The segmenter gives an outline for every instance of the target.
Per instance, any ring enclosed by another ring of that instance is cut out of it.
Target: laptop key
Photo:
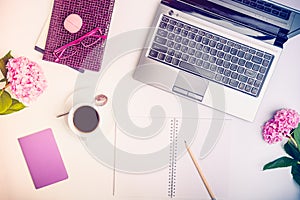
[[[231,73],[231,71],[227,69],[224,71],[224,75],[228,77],[230,77]]]
[[[174,46],[175,51],[176,50],[180,50],[181,46],[181,44],[176,43]]]
[[[250,60],[252,57],[253,56],[249,53],[246,53],[244,57],[246,60]]]
[[[201,59],[197,59],[196,64],[198,66],[202,66],[203,64],[203,60]]]
[[[222,50],[224,46],[222,43],[217,43],[216,47],[218,50]]]
[[[167,23],[163,22],[161,22],[159,26],[160,28],[165,29],[166,29],[167,25]]]
[[[244,83],[247,82],[248,77],[247,79],[247,77],[243,75],[239,75],[239,76],[238,80]]]
[[[247,69],[246,69],[244,73],[245,75],[251,78],[255,78],[257,76],[257,72]]]
[[[167,63],[171,63],[172,59],[172,57],[170,56],[166,56],[165,60]]]
[[[165,59],[165,54],[159,53],[158,58],[158,59],[163,60]]]
[[[257,76],[257,80],[263,80],[264,76],[263,74],[259,73]]]
[[[230,79],[229,78],[224,76],[222,79],[222,83],[227,84],[228,84],[228,83]]]
[[[215,80],[217,81],[221,81],[222,77],[222,75],[218,74],[215,75]]]
[[[269,61],[267,60],[263,60],[262,64],[264,67],[268,67],[269,65]]]
[[[265,59],[270,60],[271,60],[272,56],[268,54],[265,54],[264,57]]]
[[[204,62],[203,67],[203,68],[208,69],[209,69],[210,65],[210,63],[208,62]]]
[[[168,40],[167,45],[169,48],[173,48],[173,47],[175,43],[173,41],[169,41]]]
[[[178,35],[175,37],[175,41],[178,43],[180,43],[182,41],[182,37]]]
[[[174,28],[174,33],[176,34],[180,34],[181,30],[181,28],[177,27]]]
[[[202,38],[202,36],[198,35],[195,37],[195,41],[197,42],[201,42]]]
[[[210,70],[214,72],[215,70],[216,72],[217,66],[212,64],[210,67]]]
[[[265,67],[261,67],[259,70],[260,73],[264,74],[267,70]]]
[[[198,43],[196,46],[197,51],[198,50],[202,50],[203,46],[202,44]]]
[[[244,67],[239,66],[237,70],[237,72],[241,74],[244,73],[245,69]]]
[[[158,52],[154,50],[150,50],[149,55],[150,56],[156,58],[158,56]]]
[[[153,43],[152,48],[153,49],[160,52],[165,53],[167,53],[168,49],[168,48],[159,44],[155,43]]]
[[[217,50],[215,49],[211,49],[210,52],[211,55],[215,56],[217,54]]]
[[[171,49],[169,49],[167,54],[171,56],[174,56],[175,54],[175,50]]]
[[[195,64],[196,62],[196,58],[194,57],[190,57],[188,62],[191,64]]]
[[[179,59],[175,58],[173,58],[172,63],[173,65],[177,66],[179,63]]]
[[[245,87],[245,91],[248,92],[250,92],[252,88],[250,85],[246,85]]]
[[[252,94],[256,95],[258,93],[258,89],[254,87],[253,87],[251,91]]]
[[[173,40],[175,39],[175,34],[173,33],[169,33],[168,35],[168,39]]]
[[[259,70],[260,66],[256,64],[254,64],[252,68],[252,70],[257,71]]]
[[[245,84],[243,83],[239,83],[238,87],[241,91],[242,90],[245,88]]]
[[[187,38],[183,38],[181,43],[184,45],[188,45],[189,44],[189,40]]]
[[[168,32],[164,30],[160,29],[157,31],[157,35],[158,35],[162,37],[166,37],[168,34]]]
[[[207,38],[203,38],[202,42],[204,45],[208,45],[210,40]]]
[[[162,19],[163,22],[169,22],[169,18],[168,18],[165,16],[163,16]]]
[[[231,74],[231,78],[233,79],[237,79],[238,75],[238,73],[234,72]]]
[[[255,53],[257,54],[256,55],[259,57],[263,57],[263,53],[259,51]]]
[[[167,41],[167,39],[157,36],[156,36],[154,40],[156,42],[159,44],[165,45]]]
[[[182,55],[182,60],[187,61],[188,61],[189,57],[189,55],[185,54]]]
[[[229,68],[231,66],[230,62],[226,61],[224,61],[223,66],[225,68]]]
[[[255,63],[260,64],[261,64],[263,59],[257,56],[253,56],[251,60]]]
[[[182,54],[181,52],[175,52],[175,54],[174,54],[176,58],[179,58],[177,59],[181,58]]]
[[[238,50],[234,48],[233,47],[230,51],[230,54],[235,55],[236,55]]]
[[[253,65],[253,63],[252,63],[248,61],[248,63],[247,61],[245,67],[249,69],[252,69]]]
[[[239,83],[237,80],[230,79],[232,80],[229,81],[229,85],[233,87],[237,87]]]
[[[231,47],[230,47],[226,45],[225,45],[223,49],[224,52],[228,53],[231,49]]]

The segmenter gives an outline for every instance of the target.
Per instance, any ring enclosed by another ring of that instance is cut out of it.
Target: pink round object
[[[71,33],[75,33],[77,32],[81,29],[82,25],[82,18],[77,14],[70,14],[69,17],[68,15],[64,21],[64,28],[67,30]]]

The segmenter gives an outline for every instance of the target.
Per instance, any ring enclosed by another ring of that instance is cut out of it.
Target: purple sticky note
[[[34,133],[18,139],[20,145],[25,159],[30,173],[34,184],[36,189],[67,179],[68,175],[66,170],[62,159],[57,145],[53,134],[51,129],[49,128],[36,133]]]

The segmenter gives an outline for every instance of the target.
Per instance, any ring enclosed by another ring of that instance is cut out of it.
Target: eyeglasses
[[[102,33],[101,29],[97,27],[83,36],[61,47],[53,51],[53,55],[56,57],[55,62],[58,62],[63,59],[66,59],[72,56],[77,53],[77,46],[81,44],[84,48],[90,47],[98,43],[99,41],[104,40],[108,37],[107,36],[102,34]]]

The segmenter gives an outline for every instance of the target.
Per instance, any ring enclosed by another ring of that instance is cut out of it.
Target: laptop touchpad
[[[186,96],[193,99],[201,102],[202,101],[207,88],[209,83],[209,81],[205,79],[195,75],[182,71],[180,71],[177,76],[175,83],[172,89],[173,92]]]

